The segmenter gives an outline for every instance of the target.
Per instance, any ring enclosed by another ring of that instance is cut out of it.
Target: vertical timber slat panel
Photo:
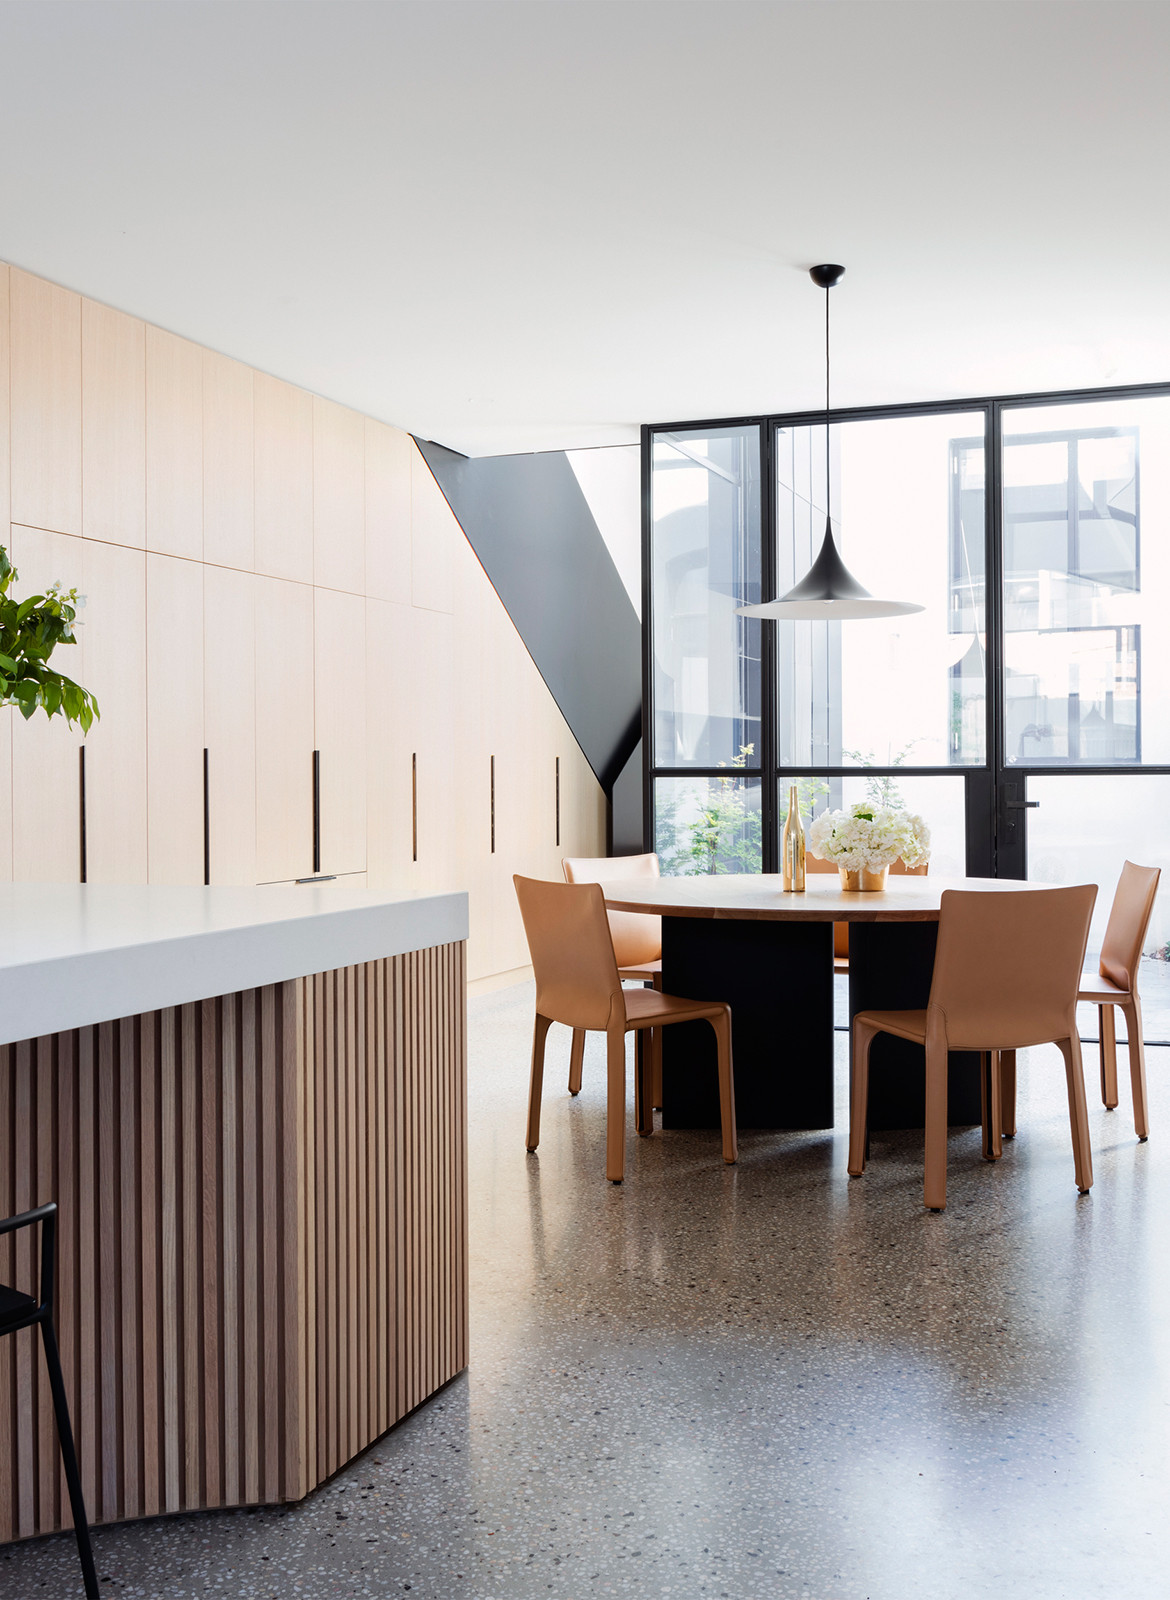
[[[460,1370],[466,1359],[466,1262],[464,946],[458,945],[405,955],[0,1048],[0,1205],[4,1215],[56,1196],[61,1206],[58,1329],[87,1498],[96,1521],[108,1522],[178,1510],[299,1499]],[[32,1340],[0,1340],[0,1542],[68,1526],[47,1384]],[[29,1238],[0,1243],[0,1281],[31,1281],[34,1248]]]

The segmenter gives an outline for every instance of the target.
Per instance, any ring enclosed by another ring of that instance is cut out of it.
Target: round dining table
[[[1009,895],[1039,887],[1018,880],[895,876],[880,891],[845,891],[836,876],[809,874],[805,891],[784,891],[779,874],[622,879],[601,884],[608,909],[662,916],[662,985],[664,992],[688,998],[725,1000],[731,1007],[737,1122],[742,1129],[824,1129],[834,1125],[834,994],[833,923],[849,923],[849,1015],[868,1009],[921,1009],[928,1002],[941,898],[948,889],[985,890]],[[711,1029],[701,1022],[663,1029],[663,1126],[719,1127],[719,1105]],[[872,1044],[868,1127],[872,1130],[919,1127],[925,1123],[923,1047],[882,1034]],[[953,1053],[949,1065],[949,1108],[953,1125],[980,1122],[979,1057],[972,1053]]]

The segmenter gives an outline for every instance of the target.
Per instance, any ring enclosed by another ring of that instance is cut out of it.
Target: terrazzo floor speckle
[[[1095,1097],[1095,1053],[1087,1051],[1096,1187],[1081,1199],[1074,1188],[1061,1061],[1054,1048],[1021,1057],[1020,1133],[996,1167],[981,1161],[978,1129],[951,1135],[949,1209],[939,1217],[921,1209],[921,1135],[875,1135],[868,1173],[852,1184],[845,1175],[845,1104],[833,1133],[742,1136],[739,1166],[723,1167],[715,1134],[630,1135],[627,1183],[617,1189],[603,1182],[604,1060],[592,1039],[579,1101],[564,1093],[568,1032],[553,1030],[540,1156],[522,1148],[532,990],[520,986],[471,1001],[472,1367],[300,1506],[169,1519],[94,1531],[103,1595],[146,1597],[411,1596],[411,1600],[587,1600],[606,1595],[687,1600],[949,1600],[981,1595],[1041,1600],[1163,1600],[1170,1584],[1170,1086],[1170,1049],[1150,1051],[1152,1140],[1136,1144],[1127,1104],[1107,1115]],[[0,1550],[0,1596],[60,1600],[81,1594],[73,1541],[59,1537]],[[845,1089],[844,1036],[838,1035],[838,1097]]]

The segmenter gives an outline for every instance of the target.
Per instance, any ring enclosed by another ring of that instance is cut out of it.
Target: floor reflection
[[[472,1369],[319,1493],[297,1507],[98,1531],[99,1568],[127,1595],[411,1595],[411,1600],[579,1600],[611,1594],[750,1600],[958,1600],[959,1595],[1161,1599],[1170,1557],[1167,1517],[1170,1289],[1162,1220],[1170,1211],[1170,1094],[1164,1086],[1170,1051],[1150,1051],[1151,1141],[1136,1145],[1127,1098],[1109,1115],[1095,1102],[1092,1051],[1087,1056],[1096,1185],[1084,1199],[1075,1192],[1062,1067],[1054,1049],[1021,1057],[1019,1134],[996,1167],[982,1162],[978,1129],[951,1134],[948,1212],[932,1217],[921,1209],[921,1133],[875,1134],[864,1178],[845,1176],[845,1038],[838,1037],[838,1127],[818,1133],[743,1135],[738,1166],[723,1166],[716,1132],[629,1135],[628,1178],[619,1189],[604,1182],[605,1067],[600,1039],[590,1040],[581,1098],[567,1096],[568,1031],[550,1034],[541,1151],[527,1157],[523,1141],[532,995],[521,987],[471,1002]],[[0,1554],[0,1595],[74,1595],[73,1549],[54,1539]]]

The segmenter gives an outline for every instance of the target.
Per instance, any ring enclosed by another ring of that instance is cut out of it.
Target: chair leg
[[[1115,1012],[1112,1004],[1099,1005],[1099,1044],[1101,1091],[1102,1101],[1107,1110],[1115,1109],[1119,1100],[1117,1073]]]
[[[1007,1138],[1015,1138],[1017,1125],[1016,1117],[1017,1083],[1016,1050],[1000,1051],[1000,1068],[1002,1111],[1002,1137]]]
[[[661,1111],[663,1102],[662,1081],[662,1030],[657,1028],[651,1031],[651,1089],[653,1110]],[[651,979],[648,987],[661,994],[663,986],[662,974],[658,971]]]
[[[981,1055],[981,1087],[983,1154],[985,1160],[996,1161],[1002,1158],[1003,1107],[1000,1051],[983,1051]]]
[[[612,1182],[621,1183],[624,1176],[626,1096],[625,1057],[625,1031],[622,1023],[609,1026],[607,1033],[607,1113],[606,1176]]]
[[[583,1029],[573,1029],[572,1035],[568,1088],[571,1096],[579,1095],[582,1086],[583,1058],[587,1032]]]
[[[1139,1140],[1144,1142],[1148,1137],[1148,1125],[1143,1028],[1143,1021],[1139,996],[1135,992],[1122,1008],[1126,1019],[1135,1131]]]
[[[87,1600],[99,1600],[99,1587],[92,1551],[89,1529],[54,1329],[50,1320],[45,1319],[40,1324],[57,1428]]]
[[[663,1103],[662,1070],[662,1028],[651,1029],[650,1045],[651,1049],[651,1096],[653,1109],[661,1112]]]
[[[535,1019],[526,1141],[527,1150],[531,1153],[537,1149],[539,1141],[542,1086],[546,1037],[552,1021],[538,1013]]]
[[[1093,1182],[1092,1162],[1081,1050],[1075,1030],[1068,1038],[1057,1042],[1065,1061],[1076,1186],[1081,1193],[1087,1193]]]
[[[868,1077],[870,1047],[877,1030],[859,1022],[854,1024],[850,1085],[850,1126],[848,1164],[847,1169],[850,1176],[860,1176],[865,1169],[867,1150]]]
[[[929,1037],[926,1042],[924,1168],[924,1203],[929,1210],[938,1211],[945,1209],[948,1119],[947,1050],[945,1040]]]
[[[640,1029],[635,1031],[635,1124],[638,1135],[646,1138],[654,1133],[654,1126],[650,1080],[651,1066],[651,1040],[648,1036],[652,1030]]]
[[[737,1128],[736,1121],[732,1051],[731,1018],[729,1010],[725,1009],[721,1015],[709,1019],[716,1035],[723,1157],[726,1164],[735,1164],[738,1157]]]

